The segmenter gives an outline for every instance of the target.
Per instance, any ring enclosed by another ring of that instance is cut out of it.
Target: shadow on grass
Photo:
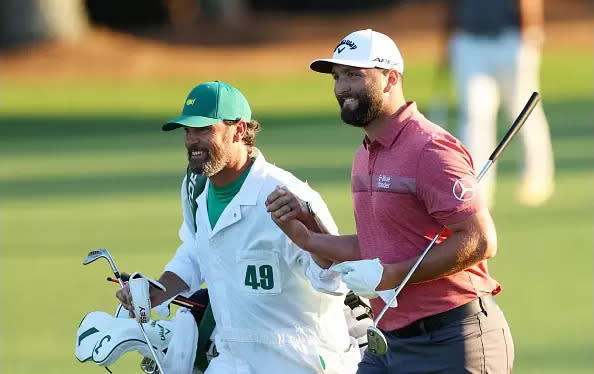
[[[74,137],[119,136],[160,133],[160,126],[170,118],[165,117],[107,113],[103,115],[89,116],[71,115],[51,115],[33,114],[29,116],[17,115],[4,115],[0,112],[0,143],[3,147],[13,141],[38,141],[62,139],[70,139]],[[591,125],[593,101],[585,98],[576,98],[560,101],[546,102],[545,109],[551,128],[553,138],[571,136],[594,136],[594,131]],[[262,114],[259,118],[265,129],[272,128],[297,127],[304,130],[310,130],[324,126],[339,126],[332,129],[336,131],[345,127],[340,122],[337,112],[332,111],[322,114],[304,114],[305,108],[303,112],[287,113],[280,116]],[[500,116],[500,133],[503,133],[510,124]],[[450,123],[455,124],[455,110],[451,109]]]
[[[45,178],[26,180],[0,181],[0,193],[3,199],[19,198],[36,199],[59,197],[69,197],[73,198],[86,196],[154,193],[163,192],[178,193],[185,170],[185,165],[180,165],[179,172],[137,173],[126,175],[97,175],[93,174],[77,177]],[[301,179],[311,181],[317,184],[339,180],[347,181],[351,172],[348,168],[334,167],[314,168],[298,168],[289,170]]]
[[[43,162],[43,157],[54,153],[80,157],[87,152],[109,155],[120,152],[131,153],[155,149],[176,152],[180,151],[182,135],[178,132],[164,134],[160,130],[160,124],[164,122],[164,118],[105,114],[101,117],[67,116],[52,116],[45,118],[38,116],[0,116],[0,154],[4,159],[0,164],[21,156],[39,156],[39,162]],[[92,162],[88,171],[81,171],[80,176],[58,176],[32,179],[0,180],[0,192],[4,198],[40,198],[128,193],[177,191],[185,165],[179,165],[179,171],[153,172],[135,172],[132,164],[127,175],[92,175]],[[263,130],[258,137],[258,143],[269,159],[278,159],[275,154],[295,150],[296,157],[302,152],[326,151],[330,149],[354,152],[361,138],[359,130],[346,127],[334,113],[324,115],[262,116]],[[552,129],[553,139],[570,141],[574,138],[594,138],[591,126],[591,102],[583,99],[563,102],[547,103],[546,109]],[[334,181],[349,181],[351,158],[337,161],[336,166],[303,164],[289,170],[299,177],[319,184]],[[572,147],[565,146],[557,156],[557,169],[562,170],[591,170],[592,155],[585,152],[573,152]],[[500,173],[516,173],[517,163],[509,153],[498,164]],[[143,159],[138,162],[148,162]]]

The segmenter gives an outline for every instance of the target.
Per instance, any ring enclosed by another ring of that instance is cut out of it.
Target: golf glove
[[[395,294],[396,289],[391,289],[387,290],[377,291],[378,294],[386,304],[390,302]],[[395,297],[394,299],[390,305],[391,308],[396,308],[397,306],[397,300]]]
[[[346,261],[332,266],[331,270],[342,274],[342,279],[350,290],[359,296],[367,298],[375,298],[379,296],[376,289],[382,278],[384,268],[381,264],[378,258],[370,260]]]

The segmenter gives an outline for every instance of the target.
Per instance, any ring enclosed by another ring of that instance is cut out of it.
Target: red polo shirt
[[[362,259],[379,258],[382,263],[395,263],[420,255],[433,237],[444,226],[463,221],[486,207],[476,190],[473,162],[470,155],[461,142],[440,127],[427,120],[418,110],[414,102],[409,102],[376,140],[371,143],[366,137],[355,155],[351,178],[356,224]],[[497,294],[502,288],[488,273],[487,263],[484,261],[468,269],[440,279],[422,283],[406,285],[398,297],[398,308],[389,308],[378,326],[386,331],[403,327],[418,319],[452,309],[485,294]],[[377,315],[385,304],[380,297],[371,300],[373,312]],[[448,233],[436,243],[448,237]]]

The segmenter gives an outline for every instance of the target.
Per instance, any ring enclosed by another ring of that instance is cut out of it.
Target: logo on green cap
[[[236,88],[223,82],[217,81],[213,81],[200,84],[192,89],[186,99],[181,115],[162,126],[163,131],[172,130],[182,126],[193,127],[206,127],[225,120],[237,120],[242,119],[246,121],[251,121],[251,109],[244,95]]]

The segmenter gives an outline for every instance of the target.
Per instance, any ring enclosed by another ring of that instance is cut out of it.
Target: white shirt
[[[210,182],[198,197],[196,214],[197,232],[193,234],[193,219],[184,182],[182,186],[182,200],[184,220],[179,232],[183,243],[165,269],[178,275],[189,287],[188,295],[195,292],[205,281],[208,285],[210,301],[216,322],[215,343],[223,359],[233,361],[239,373],[265,373],[277,370],[294,373],[320,373],[325,366],[325,373],[347,373],[356,371],[356,361],[344,357],[352,346],[343,313],[344,296],[334,296],[327,293],[346,291],[339,274],[319,267],[309,253],[296,246],[273,222],[265,206],[266,197],[279,185],[284,185],[303,200],[310,202],[322,222],[331,233],[337,234],[337,227],[320,195],[290,173],[266,162],[261,153],[256,159],[240,190],[224,210],[213,229],[209,224],[206,199]]]

